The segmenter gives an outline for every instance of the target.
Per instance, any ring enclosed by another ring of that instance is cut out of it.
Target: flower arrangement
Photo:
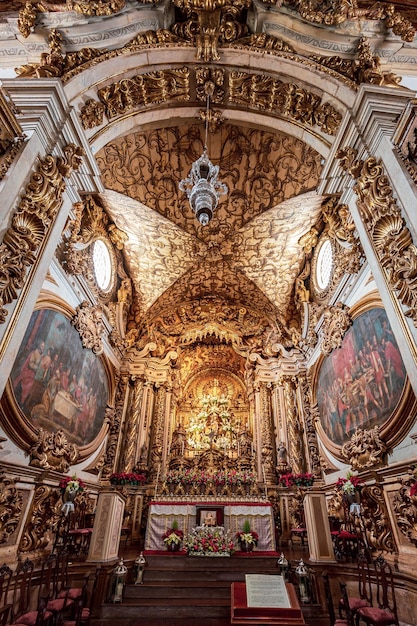
[[[282,474],[279,478],[279,484],[287,488],[293,487],[294,485],[299,486],[303,486],[307,487],[312,486],[314,478],[313,474],[309,473],[301,473],[299,474],[288,473]]]
[[[259,535],[255,531],[251,531],[250,526],[249,520],[245,520],[244,525],[243,531],[239,531],[236,535],[239,544],[244,544],[257,546],[259,538]]]
[[[70,492],[74,492],[78,493],[83,491],[85,486],[82,480],[80,479],[74,474],[73,476],[66,476],[62,478],[59,484],[59,487],[62,493],[62,494]]]
[[[110,479],[110,483],[113,485],[124,485],[128,484],[135,485],[143,484],[146,482],[146,478],[145,474],[133,472],[127,473],[126,471],[121,473],[115,473],[111,474]]]
[[[360,492],[360,491],[364,485],[363,481],[359,477],[354,475],[350,472],[348,472],[346,477],[339,478],[336,484],[336,488],[340,490],[345,494],[353,495],[355,492]]]
[[[163,540],[166,546],[171,546],[173,545],[178,546],[183,541],[184,535],[183,531],[178,529],[178,524],[177,520],[174,520],[171,528],[166,531],[163,535]]]
[[[230,531],[225,531],[223,527],[207,527],[203,526],[194,528],[190,533],[184,536],[184,548],[188,555],[197,556],[230,556],[235,549],[235,545],[231,537]]]
[[[410,497],[413,497],[417,495],[417,464],[411,471],[411,477],[410,482],[411,480],[410,493]]]

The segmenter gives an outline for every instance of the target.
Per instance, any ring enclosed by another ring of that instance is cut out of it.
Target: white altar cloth
[[[234,538],[238,531],[242,531],[246,520],[250,523],[251,530],[256,531],[259,536],[257,551],[275,551],[275,533],[272,506],[269,502],[260,503],[220,502],[201,502],[159,501],[150,503],[145,542],[145,550],[164,550],[163,535],[171,526],[175,519],[178,523],[178,528],[186,534],[192,530],[197,524],[196,513],[196,507],[201,506],[209,508],[221,506],[224,510],[224,528],[231,531]]]

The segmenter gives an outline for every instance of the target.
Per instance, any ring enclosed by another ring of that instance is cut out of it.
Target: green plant
[[[178,530],[179,525],[178,524],[178,520],[174,519],[172,525],[171,529],[175,531]]]
[[[243,527],[243,532],[246,533],[250,533],[250,524],[249,520],[245,520]]]

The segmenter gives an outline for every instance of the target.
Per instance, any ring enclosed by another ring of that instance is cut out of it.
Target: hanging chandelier
[[[218,204],[220,195],[226,194],[228,191],[227,185],[218,181],[219,167],[212,164],[207,153],[208,122],[209,118],[210,96],[213,92],[214,84],[209,81],[206,85],[207,105],[206,109],[205,130],[205,138],[203,154],[192,165],[190,173],[187,178],[180,181],[179,185],[179,189],[187,194],[192,209],[201,225],[205,226],[209,223]]]

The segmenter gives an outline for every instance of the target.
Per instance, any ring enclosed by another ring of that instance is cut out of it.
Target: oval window
[[[104,241],[99,239],[93,244],[93,262],[95,278],[98,286],[102,291],[107,291],[110,289],[112,281],[112,266],[110,253],[108,247]]]
[[[330,241],[328,239],[324,241],[319,250],[317,258],[316,271],[316,276],[317,284],[320,290],[326,289],[329,285],[332,273],[333,259],[333,251],[332,246]]]

